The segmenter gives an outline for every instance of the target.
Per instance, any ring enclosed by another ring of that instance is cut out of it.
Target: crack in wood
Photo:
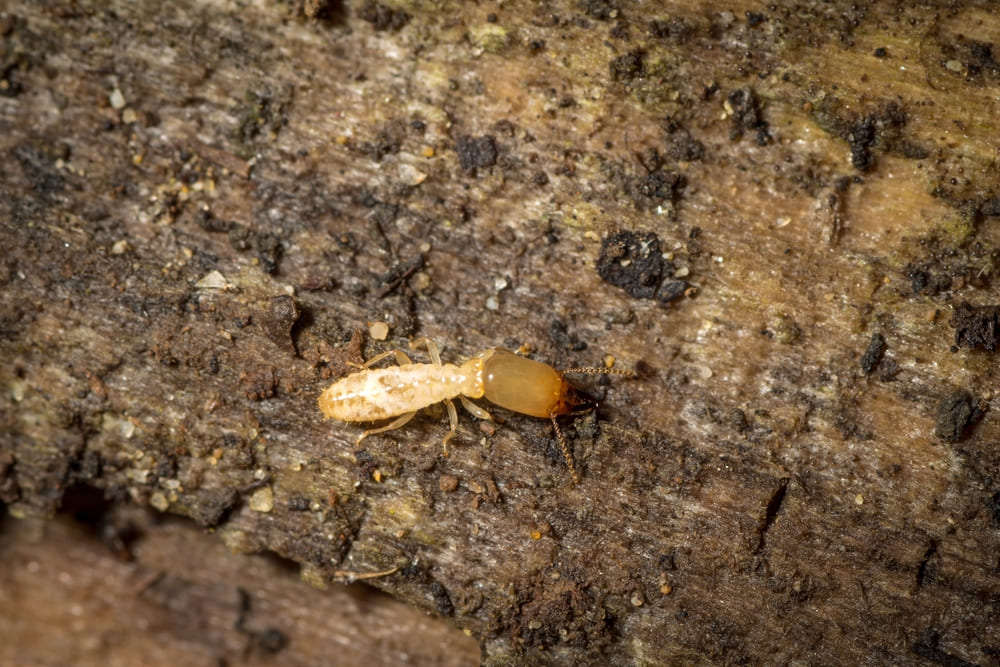
[[[789,482],[789,478],[783,478],[772,494],[765,508],[765,515],[758,529],[758,542],[755,551],[758,553],[764,550],[767,532],[774,523],[780,510],[786,495]]]

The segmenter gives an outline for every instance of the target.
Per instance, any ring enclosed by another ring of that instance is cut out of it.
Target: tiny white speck
[[[119,89],[115,88],[109,95],[109,103],[113,109],[120,110],[125,107],[126,103],[125,97]]]

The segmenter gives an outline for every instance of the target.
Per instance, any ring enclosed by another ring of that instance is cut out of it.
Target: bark
[[[1000,20],[989,3],[731,3],[724,10],[690,2],[324,3],[140,2],[10,2],[2,17],[0,219],[4,255],[0,267],[0,498],[13,517],[46,517],[97,491],[105,515],[138,509],[190,518],[185,530],[210,529],[235,553],[276,553],[318,586],[357,573],[388,572],[368,583],[477,637],[487,664],[860,663],[996,664],[1000,653],[1000,450],[997,446],[996,277],[1000,184],[997,158]],[[578,384],[601,400],[600,409],[562,422],[582,481],[573,485],[549,422],[493,409],[496,424],[465,416],[445,455],[442,411],[354,445],[363,427],[324,420],[315,402],[322,389],[363,360],[426,335],[455,363],[492,346],[521,347],[554,367],[601,366],[636,369],[636,378],[586,376]],[[296,620],[307,654],[323,655],[318,615]],[[196,567],[197,551],[174,554]]]

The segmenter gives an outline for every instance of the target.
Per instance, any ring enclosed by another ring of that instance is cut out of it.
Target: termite
[[[557,417],[596,408],[596,400],[564,380],[564,373],[596,373],[633,375],[628,371],[599,368],[576,368],[560,371],[544,363],[523,357],[503,348],[490,348],[460,365],[442,364],[437,344],[427,338],[418,338],[410,342],[410,349],[425,346],[432,363],[414,363],[402,350],[396,349],[379,354],[363,364],[361,370],[332,383],[319,397],[318,406],[326,416],[348,422],[364,422],[395,418],[386,425],[364,431],[357,439],[358,445],[368,436],[402,427],[421,409],[443,401],[448,411],[450,428],[442,443],[444,448],[457,431],[458,421],[453,399],[458,399],[467,410],[479,419],[492,420],[491,414],[470,400],[483,398],[502,408],[535,417],[550,419],[571,475],[576,484],[580,479]],[[375,369],[370,366],[393,355],[399,365]]]

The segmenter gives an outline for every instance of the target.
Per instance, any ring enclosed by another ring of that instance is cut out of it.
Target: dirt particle
[[[449,616],[454,613],[454,605],[445,587],[440,583],[435,581],[430,586],[430,592],[433,598],[438,612],[442,615]]]
[[[180,501],[174,505],[174,512],[191,517],[201,528],[214,528],[225,521],[238,502],[239,495],[235,489],[228,488],[226,489],[214,489],[198,494],[189,498],[182,496]]]
[[[677,128],[672,128],[666,140],[665,155],[674,161],[691,162],[696,162],[700,161],[704,158],[705,150],[704,144],[693,137],[687,129]]]
[[[862,356],[860,362],[862,372],[866,375],[871,374],[873,370],[878,367],[887,348],[884,336],[880,333],[873,334],[866,350]]]
[[[243,386],[244,394],[248,400],[259,401],[273,397],[278,385],[278,378],[274,368],[270,367],[256,370],[242,374],[240,379]]]
[[[682,280],[671,280],[663,283],[657,291],[657,299],[662,302],[666,303],[678,298],[686,293],[688,289],[688,284]]]
[[[617,81],[626,82],[643,77],[646,73],[644,61],[644,53],[640,50],[635,50],[613,59],[609,62],[609,70],[612,81]]]
[[[871,116],[866,116],[852,127],[847,137],[851,152],[851,161],[853,166],[861,171],[868,171],[874,163],[874,157],[871,151],[871,147],[875,142],[876,138],[874,121]]]
[[[950,287],[950,279],[946,276],[939,274],[932,274],[927,268],[920,266],[915,266],[909,265],[906,270],[906,276],[909,281],[911,290],[913,294],[933,295]]]
[[[753,131],[756,135],[756,143],[760,146],[765,146],[771,141],[768,123],[763,119],[759,102],[752,90],[748,89],[738,89],[730,92],[726,101],[726,108],[732,115],[730,137],[733,141],[740,139],[746,132]]]
[[[968,43],[970,56],[972,61],[969,66],[970,74],[975,75],[984,69],[994,76],[999,73],[1000,65],[995,59],[992,52],[992,44],[975,40],[969,40]]]
[[[277,236],[267,233],[258,233],[254,239],[254,246],[262,269],[269,274],[277,272],[278,262],[282,254],[283,250],[280,240]]]
[[[448,493],[456,490],[459,484],[459,480],[455,475],[445,474],[439,478],[439,487],[441,491]]]
[[[170,503],[165,494],[159,491],[155,491],[150,495],[149,502],[152,507],[161,512],[165,512],[169,507]]]
[[[612,640],[614,634],[612,618],[601,602],[594,598],[590,592],[568,578],[560,576],[558,570],[539,575],[535,583],[517,592],[523,602],[510,620],[517,638],[527,646],[581,646],[598,647]]]
[[[653,298],[662,275],[664,265],[659,238],[655,233],[622,231],[604,238],[597,266],[598,275],[606,282],[624,289],[634,298]]]
[[[676,44],[683,44],[688,42],[695,35],[696,29],[683,19],[677,17],[665,20],[651,20],[648,26],[649,33],[653,38],[667,40]]]
[[[254,233],[247,227],[235,222],[228,231],[228,238],[231,246],[238,251],[255,250],[261,268],[270,275],[276,272],[280,258],[283,252],[283,248],[279,237],[269,233]]]
[[[676,173],[658,169],[635,179],[631,187],[633,198],[638,204],[644,204],[650,208],[661,207],[665,204],[671,204],[675,203],[686,184],[684,177]]]
[[[661,283],[663,276],[673,274],[674,266],[663,258],[660,239],[655,233],[622,231],[604,238],[597,264],[598,275],[606,282],[624,289],[631,297],[650,299],[655,298],[663,302],[671,301],[683,294],[687,286],[684,281],[670,280]]]
[[[492,166],[496,163],[499,153],[497,142],[492,135],[484,135],[480,137],[473,137],[469,135],[463,135],[458,137],[455,148],[457,153],[460,167],[468,174],[474,174],[478,169]]]
[[[267,309],[261,319],[261,323],[268,338],[280,348],[292,355],[296,355],[296,350],[291,333],[292,329],[300,314],[299,309],[293,297],[289,295],[281,295],[270,299]]]
[[[956,443],[963,439],[969,427],[981,418],[983,412],[978,401],[971,393],[965,390],[957,390],[941,398],[937,407],[937,417],[935,431],[936,435],[947,442]]]
[[[734,408],[728,415],[728,422],[731,427],[738,432],[743,433],[747,432],[750,428],[750,423],[744,411],[738,408]]]
[[[227,232],[232,228],[234,223],[232,221],[219,218],[214,215],[211,210],[207,209],[201,209],[193,215],[194,222],[201,228],[210,232]]]
[[[239,120],[238,126],[232,131],[231,138],[235,155],[244,160],[250,160],[258,149],[258,142],[268,141],[274,138],[286,122],[284,111],[285,101],[274,97],[265,92],[247,91],[236,113]]]
[[[238,251],[246,251],[252,247],[252,232],[245,226],[235,222],[228,231],[228,238],[231,246]]]
[[[254,491],[249,498],[248,505],[251,510],[263,513],[267,513],[273,510],[274,506],[274,496],[273,491],[270,486],[265,486]]]
[[[616,18],[620,12],[615,4],[604,0],[579,0],[577,6],[589,16],[597,20],[606,21]]]
[[[387,339],[390,328],[388,323],[380,321],[369,323],[369,335],[373,340],[382,341]]]
[[[400,119],[394,119],[384,124],[376,133],[372,141],[365,141],[360,144],[359,149],[374,160],[378,162],[388,155],[392,155],[399,152],[408,132],[408,126],[406,122]]]
[[[967,302],[963,302],[954,307],[952,316],[949,322],[950,326],[955,329],[955,346],[960,347],[967,347],[973,349],[980,347],[989,352],[995,352],[1000,334],[1000,305],[978,306],[972,306]]]
[[[286,504],[287,509],[294,512],[307,511],[310,509],[311,504],[309,500],[306,496],[297,494],[291,497]]]
[[[379,2],[369,1],[360,8],[359,15],[361,19],[372,24],[375,29],[379,31],[388,30],[398,30],[405,26],[411,19],[411,15],[404,11],[387,6]]]
[[[908,121],[902,108],[894,102],[886,103],[880,110],[849,120],[842,132],[842,137],[847,140],[850,148],[852,165],[860,171],[867,172],[875,165],[875,148],[880,147],[889,148],[898,143],[899,131]]]
[[[887,382],[892,380],[900,373],[902,369],[898,363],[893,358],[883,358],[877,366],[877,378],[881,381]]]

